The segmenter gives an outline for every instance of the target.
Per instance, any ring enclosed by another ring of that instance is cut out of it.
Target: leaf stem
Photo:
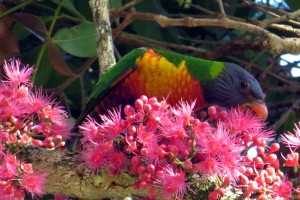
[[[12,9],[7,10],[4,12],[0,14],[0,18],[1,18],[9,14],[14,12],[19,9],[27,5],[28,4],[32,3],[34,1],[32,0],[28,0],[26,1],[25,1],[17,5],[16,6],[11,8]]]
[[[61,0],[59,4],[58,5],[57,9],[56,9],[48,31],[47,34],[47,36],[43,44],[42,45],[41,49],[37,58],[35,65],[35,71],[32,77],[32,81],[35,82],[37,73],[39,69],[40,64],[44,54],[46,47],[47,40],[49,40],[51,36],[54,29],[55,24],[58,18],[59,13],[61,8],[63,4],[63,0]]]

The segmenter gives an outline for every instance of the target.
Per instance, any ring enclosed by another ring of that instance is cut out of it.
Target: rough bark
[[[100,71],[100,76],[104,74],[110,67],[114,65],[116,61],[115,60],[113,47],[112,34],[110,23],[109,15],[108,0],[91,0],[89,1],[93,16],[93,17],[96,29],[96,35],[97,51],[99,63]]]
[[[23,154],[25,159],[33,163],[33,165],[36,171],[48,172],[47,182],[45,186],[45,192],[51,194],[61,194],[74,197],[88,199],[118,198],[123,198],[127,196],[147,196],[147,190],[136,190],[132,188],[132,184],[135,182],[135,178],[125,172],[117,176],[110,176],[109,173],[104,170],[99,173],[99,175],[95,175],[77,160],[77,156],[62,149],[53,151],[39,148],[30,148]]]

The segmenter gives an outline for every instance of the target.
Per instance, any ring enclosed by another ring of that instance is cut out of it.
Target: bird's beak
[[[241,107],[246,108],[247,106],[247,108],[251,107],[249,108],[254,111],[263,121],[267,119],[268,115],[268,110],[264,102],[259,101],[255,101],[249,104],[245,104]]]

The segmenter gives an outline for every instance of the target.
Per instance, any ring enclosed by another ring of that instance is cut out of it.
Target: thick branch
[[[63,194],[69,196],[80,198],[89,199],[116,198],[123,198],[127,196],[137,196],[141,197],[147,195],[147,191],[143,190],[136,190],[131,187],[136,180],[128,174],[124,173],[118,176],[109,176],[107,172],[103,171],[98,175],[92,175],[91,171],[77,161],[75,155],[70,155],[67,151],[61,150],[50,151],[45,149],[39,149],[35,148],[33,149],[29,149],[26,153],[26,159],[31,161],[37,171],[48,172],[49,174],[45,188],[45,192],[51,194]]]
[[[98,54],[99,63],[100,69],[100,76],[104,74],[108,69],[116,63],[114,55],[113,45],[111,31],[109,16],[108,1],[109,0],[90,0],[90,6],[92,10],[93,14],[94,21],[96,29],[97,50]]]

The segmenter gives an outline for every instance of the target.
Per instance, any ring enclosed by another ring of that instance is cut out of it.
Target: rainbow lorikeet
[[[175,104],[182,99],[183,100],[192,101],[196,99],[196,109],[200,109],[207,105],[216,104],[228,108],[238,106],[245,106],[249,107],[263,119],[267,118],[267,109],[264,103],[264,95],[258,81],[248,72],[236,64],[205,60],[182,55],[173,52],[140,48],[132,51],[126,55],[113,67],[103,76],[99,80],[91,94],[89,101],[83,113],[78,119],[76,125],[79,125],[92,110],[96,110],[103,112],[119,105],[133,104],[136,99],[143,95],[150,97],[157,97],[159,101],[166,97],[169,104]]]
[[[248,72],[236,64],[205,60],[182,55],[169,51],[155,50],[143,48],[139,48],[132,51],[126,55],[104,75],[100,78],[90,96],[85,109],[76,121],[73,131],[76,131],[78,127],[88,114],[92,111],[103,114],[109,110],[120,105],[133,104],[137,98],[143,95],[150,97],[156,97],[160,100],[166,98],[169,103],[174,105],[181,100],[192,101],[197,100],[195,109],[198,110],[208,105],[219,105],[228,108],[239,106],[250,108],[259,116],[263,119],[267,119],[268,111],[264,102],[264,95],[258,81]],[[71,151],[73,151],[79,138],[77,134],[68,144]]]

